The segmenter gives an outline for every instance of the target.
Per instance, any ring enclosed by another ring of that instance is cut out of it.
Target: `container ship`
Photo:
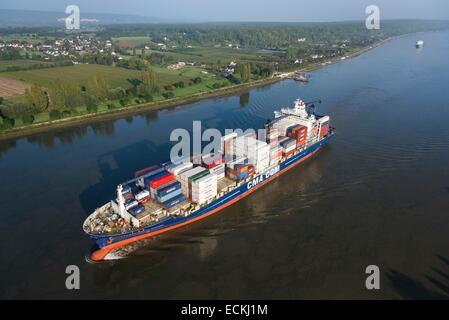
[[[334,133],[334,129],[330,127],[330,116],[315,114],[314,102],[306,103],[298,98],[293,107],[287,107],[274,112],[274,118],[265,124],[265,138],[256,137],[254,132],[238,134],[234,132],[221,137],[219,152],[212,154],[201,155],[199,159],[187,159],[178,163],[168,162],[147,167],[134,173],[134,178],[118,185],[116,191],[116,198],[98,208],[84,221],[83,229],[96,243],[95,248],[90,255],[90,260],[97,261],[112,259],[115,251],[134,242],[160,234],[189,224],[218,212],[250,194],[259,188],[313,155],[325,145]]]

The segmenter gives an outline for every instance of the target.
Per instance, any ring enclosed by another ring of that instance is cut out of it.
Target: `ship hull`
[[[219,198],[208,204],[186,217],[172,216],[158,223],[136,231],[112,236],[104,235],[89,235],[96,243],[98,247],[91,255],[92,261],[99,261],[104,260],[111,251],[140,240],[154,236],[186,225],[207,217],[222,210],[250,194],[270,181],[275,179],[282,174],[310,157],[320,150],[328,141],[331,136],[328,136],[288,159],[285,160],[278,165],[271,168]]]

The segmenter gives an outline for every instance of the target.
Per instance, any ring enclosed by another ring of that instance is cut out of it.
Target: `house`
[[[167,66],[168,69],[172,69],[175,70],[180,69],[186,66],[186,63],[184,62],[178,62],[178,63]]]

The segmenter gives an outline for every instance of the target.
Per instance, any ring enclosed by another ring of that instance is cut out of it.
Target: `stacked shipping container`
[[[300,125],[295,125],[297,126],[290,127],[288,130],[288,136],[296,141],[296,147],[299,147],[304,146],[307,140],[307,127]]]
[[[258,140],[252,135],[246,136],[241,136],[233,140],[233,145],[232,147],[237,157],[246,157],[249,163],[253,164],[256,172],[261,172],[269,166],[270,160],[270,146],[265,142]]]
[[[199,166],[190,170],[185,171],[180,174],[178,178],[181,184],[181,188],[183,193],[187,196],[193,201],[197,203],[201,204],[216,196],[217,192],[217,176],[209,170]]]

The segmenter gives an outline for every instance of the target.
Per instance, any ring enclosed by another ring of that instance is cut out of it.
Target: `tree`
[[[33,123],[35,118],[34,117],[33,115],[29,114],[24,116],[23,115],[22,120],[23,124],[28,125]]]
[[[193,83],[196,84],[198,84],[202,82],[202,78],[201,77],[197,77],[193,79]]]
[[[57,120],[61,118],[61,116],[62,116],[60,111],[58,110],[51,110],[49,116],[50,116],[50,120]]]
[[[99,73],[97,76],[97,81],[99,89],[100,94],[99,98],[103,100],[107,98],[109,89],[109,85],[107,77],[103,73]]]
[[[37,111],[42,111],[46,110],[48,106],[47,95],[45,89],[41,86],[37,84],[34,85],[30,87],[32,88],[27,88],[25,92],[25,96],[28,103],[34,107]]]
[[[48,89],[48,93],[50,98],[50,108],[53,109],[61,109],[65,107],[65,91],[64,84],[58,79],[51,84]]]
[[[86,91],[91,95],[100,100],[103,100],[107,98],[109,89],[109,85],[107,79],[105,75],[101,73],[99,73],[99,74],[90,79],[86,84]]]
[[[141,83],[138,88],[138,94],[144,97],[150,97],[152,93],[156,91],[156,76],[154,70],[150,68],[146,70],[141,72]]]
[[[177,81],[179,82],[175,82],[173,85],[174,87],[179,88],[184,88],[185,86],[185,85],[183,81]]]
[[[174,97],[174,93],[172,91],[168,91],[168,92],[163,93],[163,95],[166,99],[170,99]]]
[[[245,64],[241,66],[240,71],[241,81],[244,82],[248,82],[250,80],[251,74],[251,65],[249,64]]]

